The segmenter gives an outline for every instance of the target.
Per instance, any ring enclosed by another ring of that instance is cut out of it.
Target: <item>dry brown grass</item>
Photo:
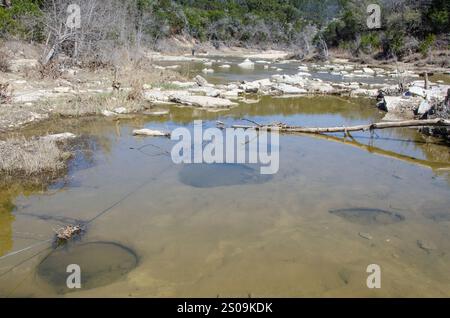
[[[5,53],[0,51],[0,71],[5,73],[10,71],[10,63],[9,56]]]
[[[144,97],[143,92],[144,94],[143,85],[143,84],[141,80],[133,80],[131,84],[131,89],[128,93],[127,100],[130,101],[142,101]]]
[[[90,71],[91,72],[96,72],[100,70],[104,70],[108,69],[108,70],[113,68],[113,66],[111,63],[103,61],[99,59],[89,59],[91,60],[84,61],[81,63],[81,67]]]
[[[40,78],[43,79],[49,78],[50,79],[57,79],[61,77],[62,75],[61,67],[58,61],[53,61],[45,65],[40,63],[37,67],[37,72]]]
[[[9,83],[0,83],[0,104],[6,104],[11,102],[12,96],[12,90]]]
[[[66,162],[70,155],[59,148],[55,141],[39,139],[34,139],[28,140],[23,137],[19,138],[12,138],[5,141],[0,141],[0,174],[13,177],[27,177],[45,175],[55,176],[66,168]]]
[[[150,107],[150,104],[146,101],[142,99],[131,99],[128,95],[137,93],[122,91],[117,93],[107,93],[91,95],[85,95],[81,94],[68,99],[50,100],[45,100],[35,105],[35,109],[39,109],[45,112],[64,117],[77,117],[95,115],[101,115],[103,110],[113,111],[117,108],[122,107],[126,109],[128,113],[135,113],[146,109]]]

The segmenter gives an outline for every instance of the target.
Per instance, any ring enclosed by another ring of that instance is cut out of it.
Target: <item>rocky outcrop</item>
[[[436,102],[436,100],[432,101],[433,102],[428,102],[428,109],[422,117],[425,117],[430,119],[437,118],[450,119],[450,89],[448,89],[447,94],[444,100]],[[439,137],[444,138],[450,141],[450,129],[443,127],[432,127],[430,128],[422,128],[421,131],[426,134]]]
[[[414,112],[419,106],[421,102],[421,98],[413,97],[408,98],[404,96],[384,96],[383,101],[378,104],[378,107],[386,112],[395,113],[401,117],[410,119],[410,118],[414,117]]]
[[[426,89],[424,81],[417,81],[410,84],[406,92],[392,96],[387,96],[386,93],[389,89],[380,90],[381,101],[377,104],[379,108],[401,119],[419,118],[423,119],[428,118],[442,118],[446,119],[448,115],[448,99],[447,94],[450,89],[450,85],[436,84],[430,83]],[[441,128],[432,128],[433,131],[441,131]],[[390,92],[395,94],[396,90],[391,89]],[[448,131],[444,127],[443,130]],[[425,131],[428,129],[422,129]]]
[[[207,80],[201,76],[199,75],[197,75],[194,79],[194,80],[197,84],[197,85],[201,87],[208,86],[209,86],[209,84]]]

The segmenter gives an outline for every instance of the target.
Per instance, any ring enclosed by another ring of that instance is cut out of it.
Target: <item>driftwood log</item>
[[[295,126],[290,126],[282,124],[262,125],[255,125],[251,126],[247,125],[233,125],[232,128],[251,129],[260,130],[277,131],[287,133],[299,133],[312,134],[335,133],[342,132],[346,133],[358,131],[371,131],[380,129],[416,127],[443,127],[450,126],[450,120],[438,118],[437,119],[417,120],[413,120],[394,122],[384,122],[362,125],[344,127],[333,127],[311,128]]]
[[[415,127],[438,126],[443,127],[450,126],[450,120],[441,119],[421,120],[413,120],[397,122],[386,122],[346,127],[315,128],[295,127],[280,124],[266,125],[262,125],[247,119],[243,119],[256,125],[253,126],[237,125],[233,125],[232,128],[250,129],[272,131],[270,130],[288,133],[297,133],[301,135],[307,135],[326,140],[345,144],[367,151],[374,154],[426,167],[438,171],[446,171],[450,170],[450,163],[442,162],[435,162],[416,158],[368,145],[362,144],[356,141],[349,132],[360,131],[372,131],[376,129]],[[336,133],[343,132],[351,139],[341,138],[331,135],[327,135],[324,133]],[[226,127],[223,122],[217,122],[217,126],[222,129]]]

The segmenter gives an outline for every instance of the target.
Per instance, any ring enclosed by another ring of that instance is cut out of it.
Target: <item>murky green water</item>
[[[193,166],[174,165],[167,154],[175,143],[165,138],[132,138],[131,129],[147,127],[169,130],[182,126],[192,129],[194,119],[203,119],[206,127],[213,127],[217,119],[231,125],[244,117],[261,123],[284,122],[291,125],[322,126],[357,124],[380,120],[383,116],[369,100],[351,100],[333,97],[275,99],[263,98],[258,104],[242,105],[227,112],[211,113],[196,109],[169,107],[171,115],[156,118],[144,116],[118,123],[104,119],[67,120],[28,130],[27,134],[68,131],[86,136],[94,146],[91,154],[77,157],[67,177],[46,189],[34,188],[25,190],[15,185],[0,190],[0,256],[36,244],[40,244],[20,254],[0,260],[0,295],[25,297],[60,296],[82,297],[113,296],[171,297],[176,296],[291,296],[295,297],[354,296],[384,297],[389,296],[450,296],[450,171],[450,149],[434,140],[427,141],[412,129],[381,130],[372,139],[368,133],[353,133],[354,140],[343,140],[340,135],[330,137],[285,135],[280,137],[280,171],[269,178],[256,177],[252,166]],[[45,241],[53,235],[53,229],[68,221],[90,221],[85,234],[74,246],[53,253]],[[65,292],[63,276],[66,267],[78,259],[85,277],[85,287],[78,291]],[[368,290],[366,269],[369,264],[379,264],[382,270],[382,289]]]

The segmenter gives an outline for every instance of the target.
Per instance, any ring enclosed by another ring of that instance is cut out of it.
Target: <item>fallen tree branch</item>
[[[334,133],[343,132],[345,133],[359,131],[371,131],[381,129],[396,128],[419,127],[431,126],[436,127],[436,126],[441,127],[450,126],[450,120],[438,118],[437,119],[417,120],[412,120],[396,122],[383,122],[370,124],[345,127],[333,127],[311,128],[295,126],[290,126],[282,124],[276,124],[260,126],[232,125],[232,128],[239,129],[249,129],[275,131],[290,133],[308,133],[313,134]]]

